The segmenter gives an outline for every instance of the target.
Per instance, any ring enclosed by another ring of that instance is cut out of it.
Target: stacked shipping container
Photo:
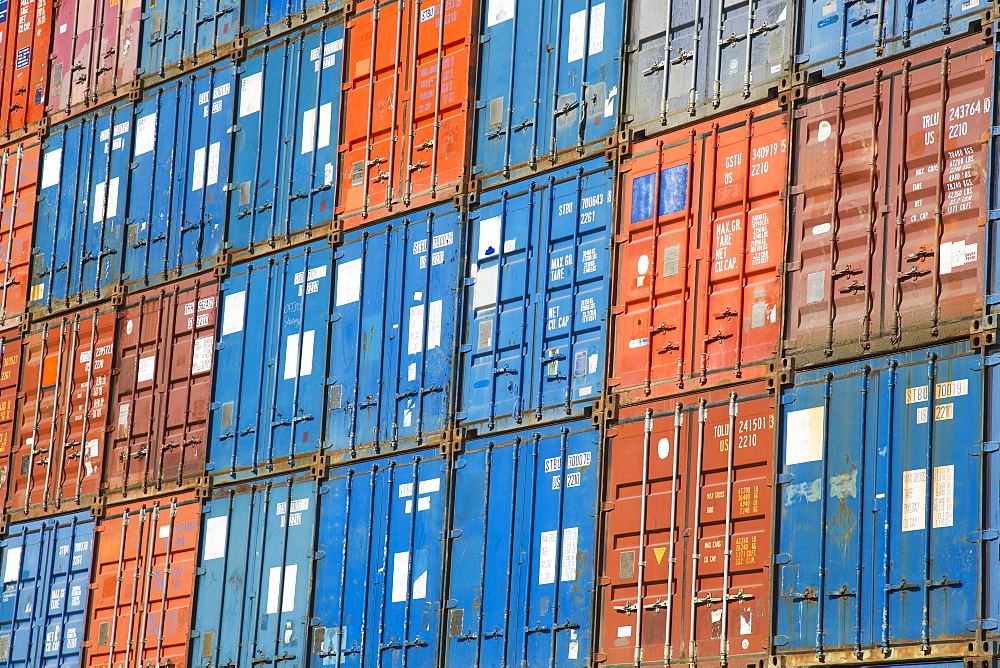
[[[995,586],[995,410],[995,81],[992,7],[980,2],[653,2],[642,0],[111,1],[0,0],[0,499],[0,660],[14,666],[556,666],[893,664],[910,668],[993,662],[1000,597]]]

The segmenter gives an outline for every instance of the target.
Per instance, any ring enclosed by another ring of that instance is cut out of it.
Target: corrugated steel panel
[[[608,666],[632,666],[639,656],[644,662],[683,662],[752,665],[766,658],[770,644],[772,523],[776,402],[762,382],[624,408],[616,425],[609,430],[605,488],[607,513],[602,544],[603,576],[609,580],[600,597],[601,653],[607,656]]]
[[[326,405],[324,451],[333,455],[335,461],[439,443],[452,421],[456,368],[455,348],[460,325],[464,238],[461,214],[449,204],[387,221],[384,225],[344,234],[344,244],[338,247],[336,265],[336,295],[331,326],[328,395]]]
[[[218,301],[218,281],[211,275],[189,279],[129,296],[118,313],[114,367],[117,371],[110,402],[111,442],[105,477],[107,496],[128,496],[161,494],[190,485],[204,472],[207,455],[208,425]]]
[[[624,404],[762,377],[778,353],[782,283],[779,268],[784,250],[783,207],[788,140],[785,114],[772,102],[752,110],[733,114],[633,146],[633,157],[621,166],[622,192],[618,269],[616,273],[613,384]]]
[[[996,477],[991,449],[984,444],[984,405],[991,405],[982,359],[963,343],[795,373],[794,384],[781,391],[776,554],[775,646],[788,662],[812,662],[825,655],[830,662],[840,657],[906,655],[902,647],[927,648],[944,643],[948,649],[934,648],[934,655],[961,653],[977,639],[983,611],[997,607],[984,570],[993,527],[991,486]]]
[[[472,36],[480,4],[471,0],[453,0],[424,7],[416,2],[360,0],[346,22],[347,81],[345,87],[338,211],[343,214],[342,224],[347,228],[362,225],[379,218],[451,198],[463,190],[470,154],[470,105],[476,50]]]
[[[631,120],[627,128],[650,136],[692,121],[718,115],[742,106],[758,104],[774,98],[783,78],[789,74],[792,32],[797,4],[788,0],[759,0],[743,3],[710,0],[693,4],[664,2],[660,0],[631,0],[629,4],[628,41],[636,50],[626,52],[626,73],[625,110]]]
[[[34,323],[22,341],[22,368],[15,443],[0,467],[6,470],[6,506],[12,519],[90,508],[100,491],[105,454],[111,377],[113,368],[115,312],[105,306],[91,308],[51,320]]]
[[[988,0],[940,0],[933,2],[888,2],[840,0],[808,0],[801,5],[797,35],[796,62],[803,68],[830,77],[848,69],[868,67],[883,59],[907,55],[936,43],[956,40],[968,32],[977,33],[991,26],[990,10],[996,10],[996,4]]]
[[[465,443],[465,452],[455,461],[452,533],[454,540],[451,558],[446,637],[448,666],[589,666],[593,647],[592,621],[595,589],[595,539],[599,500],[600,436],[588,421],[580,420],[489,439],[482,438]]]
[[[18,442],[17,435],[18,431],[17,404],[22,368],[22,338],[13,332],[8,332],[0,338],[0,396],[0,485],[6,486],[10,467],[3,464],[9,461],[12,445]]]
[[[120,279],[124,250],[124,230],[127,197],[131,175],[129,164],[134,158],[132,105],[122,102],[107,106],[67,123],[54,126],[43,147],[41,176],[36,217],[29,308],[49,313],[85,302],[109,296]]]
[[[35,218],[35,205],[39,173],[40,145],[37,140],[30,139],[5,147],[0,153],[0,330],[20,325],[27,304],[33,237]]]
[[[242,24],[246,27],[248,40],[254,44],[269,39],[272,34],[300,26],[304,22],[311,21],[323,15],[330,15],[343,9],[346,0],[241,0],[240,4],[243,12]]]
[[[52,36],[51,19],[52,6],[50,0],[0,0],[0,135],[5,139],[14,139],[37,129],[37,124],[44,118],[47,89],[49,54]]]
[[[603,390],[610,283],[609,268],[614,206],[614,173],[601,158],[560,170],[539,178],[483,193],[471,214],[471,245],[467,251],[471,277],[465,303],[465,344],[462,349],[462,383],[459,418],[482,433],[583,414]]]
[[[145,8],[142,16],[141,37],[138,45],[140,74],[150,76],[171,76],[192,68],[198,68],[226,54],[240,34],[242,1],[238,0],[202,0],[193,4],[187,0],[159,0]]]
[[[310,611],[311,594],[314,588],[313,564],[339,559],[339,553],[328,553],[316,562],[315,541],[318,484],[311,479],[282,476],[244,485],[215,488],[202,507],[203,526],[196,600],[190,646],[191,666],[201,668],[220,666],[283,665],[289,668],[306,665],[310,637],[314,632]]]
[[[434,450],[408,455],[402,454],[336,469],[326,484],[330,490],[322,496],[317,545],[324,558],[317,561],[311,649],[312,665],[323,666],[416,665],[422,666],[443,665],[438,648],[444,570],[442,533],[449,495],[447,464]]]
[[[223,63],[201,69],[171,83],[147,91],[133,108],[132,157],[128,181],[127,215],[125,235],[123,279],[130,285],[141,288],[201,270],[215,264],[222,248],[227,214],[226,187],[229,180],[232,145],[232,128],[236,95],[235,66]]]
[[[536,173],[604,151],[607,138],[614,134],[622,97],[621,74],[623,15],[623,0],[594,1],[590,0],[495,0],[488,4],[481,18],[479,68],[475,134],[475,175],[487,186]]]
[[[151,500],[108,508],[106,516],[98,520],[96,557],[93,576],[93,591],[87,640],[86,667],[109,666],[120,668],[145,668],[149,666],[186,666],[200,530],[201,508],[193,493],[185,495]]]
[[[792,144],[798,147],[792,155],[787,292],[784,355],[794,356],[796,366],[850,359],[862,355],[932,344],[968,334],[970,320],[981,313],[984,268],[992,251],[984,245],[987,182],[984,138],[989,135],[993,88],[991,72],[993,50],[975,35],[908,60],[808,88],[806,101],[797,109]]]
[[[343,24],[320,25],[286,38],[277,39],[250,51],[241,66],[239,103],[235,123],[232,172],[233,191],[230,196],[227,241],[235,254],[252,248],[267,251],[328,232],[336,203],[343,68]]]
[[[268,474],[310,464],[321,447],[326,361],[331,352],[329,337],[330,304],[332,297],[332,252],[328,241],[320,241],[267,257],[236,264],[220,288],[222,323],[218,331],[209,449],[209,470],[230,480]]]
[[[25,668],[78,668],[81,664],[85,626],[87,619],[94,539],[94,524],[88,512],[80,512],[8,526],[0,543],[0,561],[2,565],[2,593],[0,597],[0,659],[5,666]]]
[[[133,90],[137,76],[142,8],[142,0],[83,0],[76,2],[52,2],[54,12],[52,42],[49,54],[51,63],[46,112],[50,121],[60,119],[83,112],[89,108],[126,94]]]

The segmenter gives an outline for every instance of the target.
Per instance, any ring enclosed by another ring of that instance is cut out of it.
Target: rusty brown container
[[[110,450],[106,468],[106,494],[112,498],[163,494],[187,487],[204,474],[207,447],[206,434],[211,396],[216,317],[218,302],[218,278],[209,273],[127,296],[118,316],[114,367],[117,371],[112,390]]]
[[[990,253],[984,242],[987,208],[987,144],[991,126],[993,48],[977,34],[891,63],[805,88],[804,99],[794,107],[788,212],[789,241],[785,266],[787,294],[783,348],[786,364],[802,367],[935,344],[968,336],[971,321],[982,314],[984,271]]]
[[[9,331],[0,336],[0,344],[2,348],[0,355],[0,462],[7,462],[10,456],[12,444],[16,442],[17,426],[17,401],[22,365],[22,340],[16,331]],[[0,485],[7,486],[9,471],[4,468],[0,477]]]
[[[89,508],[98,496],[102,480],[114,345],[115,311],[109,304],[101,304],[52,319],[30,324],[21,342],[22,368],[17,405],[16,434],[9,453],[0,460],[0,476],[5,480],[4,497],[7,522],[45,515]]]
[[[21,324],[26,309],[30,276],[38,178],[40,169],[40,141],[35,138],[29,138],[9,145],[0,150],[0,330],[15,327]]]
[[[605,497],[602,545],[598,656],[609,666],[634,666],[638,656],[647,665],[687,662],[709,665],[753,665],[766,658],[769,646],[771,604],[769,559],[771,555],[776,404],[763,381],[624,408],[607,434]]]
[[[149,499],[124,505],[97,508],[95,561],[92,573],[90,612],[83,665],[87,667],[146,668],[153,666],[186,666],[200,526],[201,506],[193,491],[183,495]]]

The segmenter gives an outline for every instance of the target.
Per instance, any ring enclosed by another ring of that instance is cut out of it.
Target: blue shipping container
[[[880,60],[905,55],[937,43],[955,39],[968,32],[978,31],[990,25],[986,11],[996,7],[990,0],[942,0],[915,2],[885,2],[881,0],[808,0],[800,6],[799,28],[797,35],[796,63],[810,73],[821,73],[826,77],[835,76],[842,71],[871,65]]]
[[[420,447],[440,442],[453,417],[456,372],[455,355],[462,289],[464,236],[461,214],[449,204],[407,215],[361,231],[347,232],[336,254],[336,299],[333,309],[324,449],[338,462],[350,458],[388,453],[399,449]]]
[[[169,84],[148,90],[134,108],[134,146],[129,185],[124,280],[139,289],[201,270],[216,263],[222,244],[226,220],[226,187],[229,171],[234,95],[234,66],[207,67]]]
[[[465,342],[462,348],[462,384],[458,418],[480,433],[582,415],[603,390],[610,287],[610,249],[614,212],[614,172],[601,158],[483,194],[470,216],[471,247],[467,250],[471,274],[464,313]]]
[[[272,41],[251,51],[241,66],[238,113],[234,123],[234,155],[227,241],[234,254],[255,246],[266,251],[328,231],[333,215],[338,169],[338,150],[343,54],[343,24],[316,26],[308,31]]]
[[[332,250],[326,240],[234,265],[228,278],[221,286],[222,318],[217,337],[207,470],[229,480],[273,473],[308,464],[319,450],[324,409],[325,370],[328,347],[328,323],[330,316]]]
[[[191,665],[199,667],[269,665],[304,666],[310,635],[310,602],[315,540],[317,485],[314,479],[281,476],[244,485],[214,488],[203,509],[202,539],[193,615]]]
[[[631,0],[628,21],[628,41],[637,48],[626,55],[626,74],[625,109],[630,119],[629,129],[652,135],[695,120],[772,99],[790,65],[791,39],[795,4],[789,0],[763,0],[751,3],[732,3],[719,0],[691,3],[656,0]]]
[[[598,514],[600,435],[586,419],[490,439],[483,438],[469,442],[455,464],[452,534],[453,542],[448,594],[447,663],[453,666],[590,666],[592,634],[591,622],[595,597],[596,518]]]
[[[443,545],[442,536],[449,492],[446,462],[433,450],[411,455],[399,455],[335,469],[321,501],[316,584],[313,612],[314,622],[311,666],[439,666],[438,630],[442,602]]]
[[[54,127],[43,146],[42,169],[36,215],[29,309],[53,311],[109,296],[121,278],[127,194],[132,173],[128,166],[147,145],[136,141],[131,103],[119,102]]]
[[[193,3],[188,0],[159,0],[145,5],[140,29],[141,33],[138,75],[170,76],[186,69],[199,67],[227,54],[225,50],[231,47],[236,39],[240,37],[242,6],[242,0],[203,0]]]
[[[493,0],[483,11],[476,122],[476,175],[488,186],[603,152],[606,138],[615,132],[622,97],[620,88],[624,0]]]
[[[997,435],[984,433],[983,399],[995,393],[984,394],[983,361],[963,343],[794,374],[794,385],[781,391],[778,504],[775,518],[777,579],[774,643],[779,653],[802,652],[813,658],[829,652],[881,652],[905,644],[927,647],[940,643],[956,643],[958,653],[978,637],[975,628],[984,626],[985,596],[996,599],[985,571],[995,513],[991,490],[998,475],[990,440]]]
[[[268,39],[275,33],[289,29],[304,22],[310,21],[322,15],[328,15],[343,9],[344,0],[242,0],[243,16],[242,25],[246,26],[248,39],[253,43]]]
[[[80,666],[90,589],[94,532],[94,523],[88,511],[8,526],[0,543],[3,589],[0,598],[0,660],[4,666],[30,668],[74,668]]]

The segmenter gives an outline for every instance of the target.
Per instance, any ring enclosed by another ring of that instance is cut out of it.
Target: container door
[[[239,37],[241,17],[240,4],[234,0],[210,0],[200,3],[193,9],[183,0],[163,0],[143,13],[140,64],[145,74],[168,75],[213,59],[218,56],[219,48]]]
[[[35,200],[37,191],[41,152],[39,143],[32,141],[6,147],[0,154],[0,281],[0,328],[6,329],[20,324],[26,306],[31,279],[30,274],[32,251],[32,239],[35,227]]]
[[[42,120],[45,113],[45,106],[48,83],[48,56],[52,39],[49,3],[44,0],[6,0],[0,3],[0,110],[0,132],[6,138],[25,133],[30,126]]]

